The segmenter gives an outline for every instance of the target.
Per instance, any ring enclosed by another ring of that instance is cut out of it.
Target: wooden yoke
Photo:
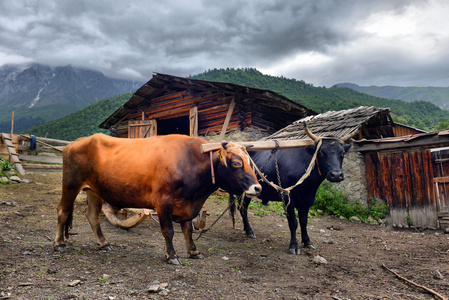
[[[276,148],[276,143],[272,140],[268,141],[264,141],[242,142],[234,142],[238,145],[241,145],[245,147],[250,151],[261,150],[271,150]],[[291,148],[304,147],[308,145],[314,145],[314,141],[310,139],[298,139],[296,140],[289,140],[279,141],[279,149],[286,149]],[[221,149],[221,141],[220,143],[216,143],[202,144],[200,148],[202,153],[204,153]]]

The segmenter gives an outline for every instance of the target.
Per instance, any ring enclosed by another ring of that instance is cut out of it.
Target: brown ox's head
[[[239,195],[244,192],[248,197],[254,197],[259,195],[262,189],[260,184],[259,184],[255,173],[250,163],[250,159],[246,151],[242,147],[230,142],[222,141],[222,149],[218,150],[219,163],[217,170],[217,184],[231,194]]]

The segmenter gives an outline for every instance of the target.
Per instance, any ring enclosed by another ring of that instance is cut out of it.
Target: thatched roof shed
[[[378,108],[365,106],[361,106],[356,108],[338,111],[329,111],[325,113],[306,117],[299,120],[264,139],[290,140],[291,139],[302,139],[307,137],[303,129],[303,121],[307,122],[308,126],[313,133],[318,136],[330,136],[341,137],[349,134],[353,132],[361,125],[361,132],[358,139],[375,139],[396,136],[395,131],[395,127],[401,127],[401,130],[409,130],[408,134],[423,132],[419,130],[408,127],[402,128],[402,125],[394,123],[390,115],[390,109],[386,108]]]

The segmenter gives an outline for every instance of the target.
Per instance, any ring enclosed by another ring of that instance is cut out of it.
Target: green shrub
[[[334,185],[326,181],[321,184],[318,190],[315,199],[315,203],[313,207],[314,210],[320,210],[329,215],[341,216],[348,218],[356,216],[365,223],[369,216],[375,219],[384,218],[388,211],[386,204],[375,201],[369,204],[367,208],[363,206],[358,202],[353,202],[349,201],[348,195],[337,189]]]
[[[13,169],[13,165],[12,163],[8,161],[3,158],[0,158],[0,176],[6,176],[6,172],[11,171]]]

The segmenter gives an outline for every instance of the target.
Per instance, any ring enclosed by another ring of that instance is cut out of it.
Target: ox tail
[[[229,195],[228,204],[229,206],[230,214],[232,221],[233,229],[235,229],[235,217],[236,207],[234,195],[230,194]]]
[[[69,237],[69,232],[71,228],[72,230],[73,213],[73,209],[69,211],[67,219],[64,225],[64,234],[66,239],[70,238]]]

